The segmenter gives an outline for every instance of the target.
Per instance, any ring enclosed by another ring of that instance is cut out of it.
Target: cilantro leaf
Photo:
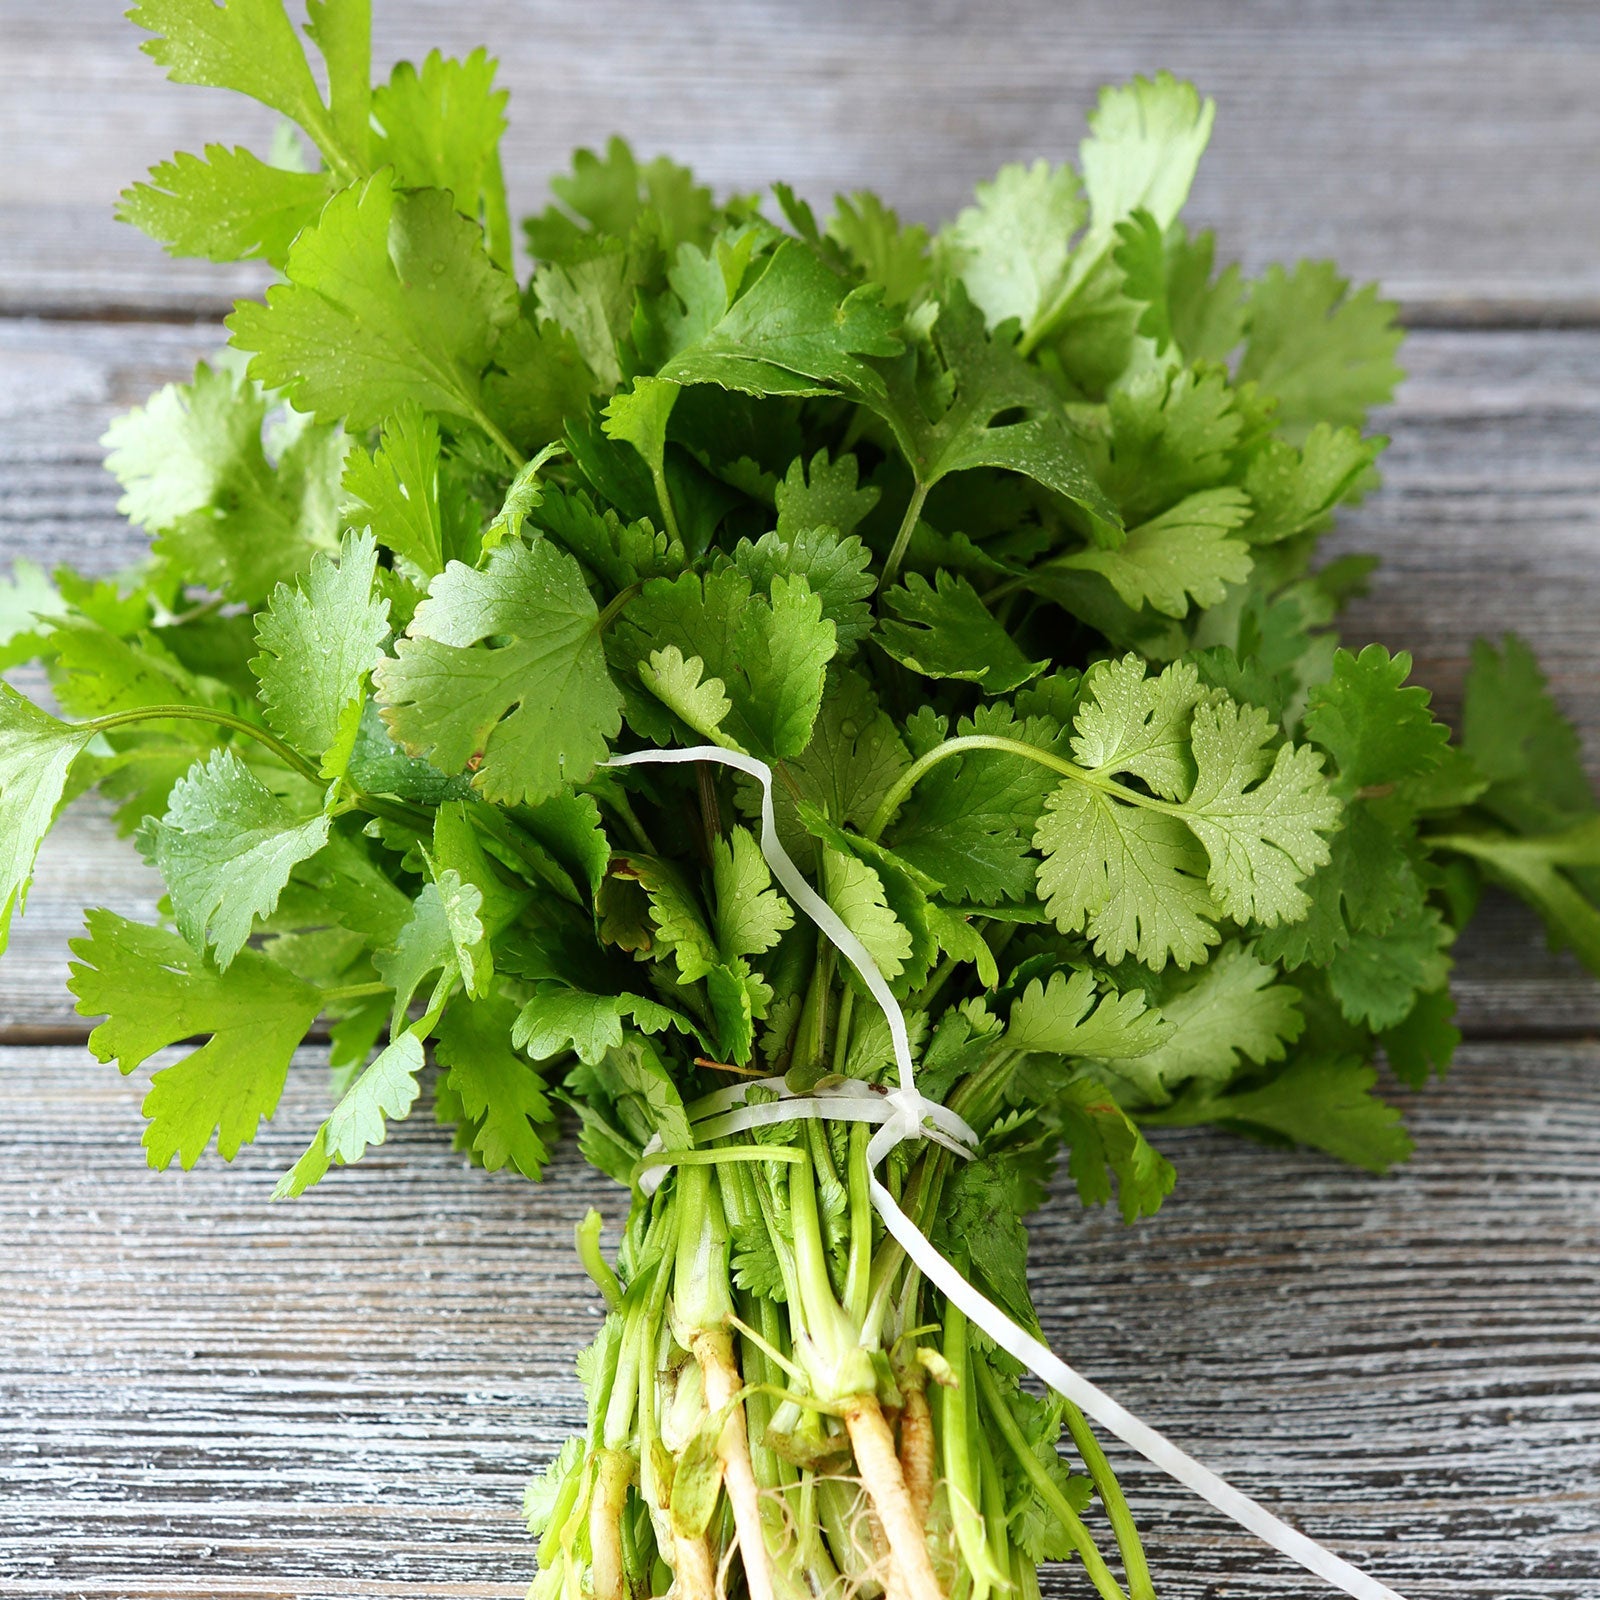
[[[262,434],[269,403],[257,386],[230,371],[200,363],[190,385],[167,384],[146,403],[114,421],[102,441],[109,450],[107,465],[124,487],[117,509],[155,535],[155,553],[185,580],[219,588],[231,599],[249,602],[264,599],[278,582],[293,581],[318,551],[331,551],[338,545],[337,488],[346,441],[338,429],[307,425],[306,418],[278,431],[276,459],[269,459]]]
[[[1123,1060],[1146,1055],[1164,1045],[1172,1035],[1174,1019],[1150,1007],[1143,992],[1103,993],[1091,971],[1053,972],[1046,983],[1035,977],[1013,1004],[1003,1042],[1007,1049],[1100,1060]]]
[[[282,803],[231,750],[224,747],[174,785],[165,817],[148,819],[138,843],[165,880],[180,933],[197,951],[212,947],[218,968],[224,972],[242,949],[257,919],[271,913],[295,866],[315,854],[327,841],[330,823],[325,811],[302,819]]]
[[[369,1146],[385,1143],[388,1122],[403,1119],[410,1111],[420,1091],[418,1076],[424,1065],[423,1046],[415,1031],[408,1029],[394,1040],[356,1076],[329,1117],[322,1123],[307,1150],[280,1179],[273,1191],[274,1200],[297,1197],[322,1180],[333,1164],[348,1165],[362,1158]]]
[[[1158,1104],[1190,1081],[1215,1087],[1232,1081],[1246,1062],[1262,1065],[1283,1060],[1289,1046],[1299,1039],[1305,1025],[1298,990],[1277,980],[1278,972],[1242,944],[1231,944],[1216,953],[1182,988],[1162,999],[1160,1013],[1171,1029],[1169,1036],[1135,1062],[1119,1063],[1118,1073]]]
[[[1247,1132],[1260,1132],[1320,1149],[1342,1160],[1380,1174],[1410,1155],[1412,1146],[1398,1112],[1371,1093],[1377,1075],[1371,1066],[1352,1058],[1309,1056],[1294,1060],[1262,1086],[1218,1094],[1193,1094],[1171,1109],[1141,1119],[1168,1125],[1195,1125],[1211,1121]]]
[[[1051,594],[1046,578],[1055,571],[1089,571],[1105,577],[1125,605],[1135,608],[1145,605],[1166,616],[1181,618],[1189,612],[1191,602],[1202,607],[1220,604],[1230,585],[1247,579],[1253,563],[1248,547],[1234,535],[1249,517],[1249,504],[1240,490],[1226,487],[1195,492],[1164,512],[1128,532],[1123,544],[1113,549],[1088,549],[1057,558],[1030,574],[1030,585]]]
[[[848,929],[859,939],[887,981],[894,982],[912,958],[912,935],[889,908],[879,871],[858,857],[833,848],[825,848],[822,857],[823,895]]]
[[[966,580],[941,569],[934,585],[913,572],[902,586],[887,591],[883,602],[893,616],[880,624],[875,637],[884,650],[902,664],[926,677],[975,681],[986,694],[1008,694],[1044,670],[1048,660],[1029,662],[1005,628],[995,620],[979,595]]]
[[[1388,403],[1402,374],[1393,360],[1403,335],[1395,325],[1396,305],[1379,299],[1374,285],[1349,295],[1349,285],[1331,262],[1305,261],[1290,272],[1273,265],[1252,285],[1248,300],[1245,349],[1236,372],[1240,383],[1253,382],[1278,402],[1277,421],[1291,444],[1303,441],[1318,422],[1362,428],[1372,407]]]
[[[531,998],[520,1009],[510,1030],[511,1043],[537,1061],[546,1061],[570,1052],[589,1065],[599,1065],[609,1051],[622,1045],[625,1021],[649,1034],[673,1027],[692,1035],[698,1030],[681,1014],[653,999],[634,994],[591,994],[547,982],[536,984]]]
[[[387,169],[332,198],[315,225],[300,234],[289,254],[286,283],[269,289],[265,304],[243,301],[227,321],[234,346],[251,354],[250,375],[270,388],[284,389],[294,404],[328,422],[341,417],[355,430],[374,427],[408,401],[495,430],[482,397],[482,376],[498,337],[517,317],[516,284],[484,254],[480,230],[457,213],[449,195],[439,190],[399,190]]]
[[[962,211],[939,237],[940,258],[948,270],[960,279],[992,328],[1014,317],[1025,327],[1032,325],[1060,292],[1071,253],[1071,241],[1088,216],[1078,178],[1069,167],[1052,167],[1042,159],[1029,166],[1017,164],[1002,167],[991,182],[977,184],[974,205]]]
[[[152,1167],[164,1170],[176,1156],[186,1171],[197,1162],[215,1134],[221,1158],[228,1160],[254,1138],[260,1119],[271,1115],[282,1092],[290,1057],[321,1010],[321,994],[257,952],[242,950],[226,972],[220,972],[176,934],[135,924],[106,910],[91,910],[86,917],[87,937],[71,941],[74,962],[69,983],[82,1015],[108,1017],[90,1034],[89,1047],[99,1061],[116,1060],[126,1074],[157,1051],[203,1033],[211,1037],[183,1059],[156,1072],[142,1109],[149,1122],[143,1141]]]
[[[458,997],[447,1006],[437,1030],[435,1055],[446,1071],[446,1083],[459,1098],[472,1127],[471,1148],[487,1170],[498,1171],[510,1166],[529,1179],[539,1179],[558,1130],[555,1115],[538,1072],[509,1046],[515,1015],[515,1005],[500,996],[476,1000]]]
[[[263,653],[250,664],[261,684],[261,699],[268,723],[301,752],[320,761],[324,778],[341,777],[350,760],[365,699],[364,686],[388,635],[388,602],[372,594],[377,546],[369,534],[346,536],[337,565],[322,553],[314,558],[307,579],[295,590],[281,585],[257,621],[257,639]]]
[[[1111,1176],[1116,1178],[1119,1207],[1125,1222],[1132,1223],[1140,1217],[1154,1215],[1175,1184],[1176,1174],[1171,1164],[1148,1143],[1138,1126],[1091,1073],[1077,1073],[1053,1091],[1051,1112],[1068,1147],[1068,1169],[1084,1206],[1103,1205],[1111,1199]]]
[[[1462,748],[1490,784],[1478,803],[1513,829],[1531,833],[1557,830],[1593,813],[1596,807],[1583,766],[1577,734],[1550,695],[1545,678],[1527,644],[1512,634],[1506,636],[1498,650],[1486,640],[1475,643],[1464,691],[1460,733]]]
[[[0,952],[5,948],[13,913],[23,906],[40,844],[52,824],[63,795],[72,763],[93,737],[93,731],[70,726],[43,712],[8,685],[0,682]]]
[[[465,881],[454,868],[445,868],[422,887],[392,947],[373,956],[378,975],[394,992],[390,1029],[397,1032],[414,997],[429,974],[440,974],[425,1007],[428,1013],[435,1013],[459,983],[473,999],[486,993],[492,970],[481,919],[482,891]]]
[[[441,447],[438,423],[412,401],[401,405],[384,423],[378,447],[371,455],[357,447],[347,458],[342,479],[342,517],[354,527],[368,529],[380,543],[413,566],[424,582],[443,570],[447,543],[440,481]]]
[[[433,583],[394,656],[382,662],[374,676],[385,721],[398,743],[448,773],[475,766],[473,785],[487,800],[535,803],[590,775],[620,728],[620,696],[609,676],[598,636],[598,612],[574,559],[548,542],[511,541],[494,548],[481,572],[454,561]]]
[[[769,760],[794,756],[806,747],[820,705],[826,668],[837,647],[833,624],[822,615],[822,603],[802,577],[772,577],[769,600],[753,595],[749,580],[736,570],[652,580],[627,608],[617,627],[618,649],[636,662],[648,662],[639,671],[648,688],[666,684],[676,696],[691,690],[703,716],[726,703],[716,725],[696,728],[703,736],[724,738]],[[684,663],[700,660],[701,677],[685,677]],[[656,661],[655,653],[673,648],[679,656]],[[663,666],[672,666],[670,678],[662,675]]]
[[[892,356],[901,349],[897,315],[882,305],[883,289],[873,284],[849,290],[818,257],[797,240],[780,242],[752,284],[691,343],[676,351],[658,375],[681,385],[707,383],[754,394],[822,394],[837,389],[875,393],[880,386],[862,356]]]
[[[116,215],[164,245],[169,254],[225,262],[260,259],[282,269],[296,235],[315,220],[332,192],[328,174],[297,172],[266,164],[246,149],[207,145],[203,157],[181,152],[150,170],[148,181],[135,184],[121,194]]]
[[[749,580],[754,590],[770,594],[775,577],[800,575],[820,601],[824,618],[833,624],[838,651],[845,656],[871,632],[874,619],[868,602],[877,585],[869,569],[872,555],[858,537],[841,538],[830,525],[785,530],[780,512],[780,527],[753,543],[742,539],[732,553],[732,562]]]
[[[1342,649],[1335,654],[1331,679],[1313,690],[1305,716],[1306,732],[1334,757],[1342,785],[1350,790],[1399,782],[1435,768],[1443,758],[1450,732],[1434,719],[1428,710],[1432,694],[1421,686],[1402,687],[1410,673],[1411,657],[1403,651],[1392,658],[1383,646],[1371,643],[1357,655]]]

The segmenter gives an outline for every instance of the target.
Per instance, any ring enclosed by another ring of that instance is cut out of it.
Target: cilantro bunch
[[[910,1022],[922,1087],[982,1135],[978,1159],[902,1145],[884,1175],[907,1214],[1011,1317],[1032,1328],[1024,1223],[1061,1152],[1084,1200],[1152,1214],[1174,1182],[1148,1131],[1209,1121],[1383,1170],[1409,1149],[1376,1068],[1419,1086],[1451,1058],[1450,948],[1487,879],[1509,885],[1600,972],[1600,826],[1573,739],[1522,644],[1479,647],[1454,742],[1400,652],[1341,649],[1333,623],[1370,563],[1315,560],[1337,506],[1372,488],[1383,440],[1363,430],[1398,378],[1393,308],[1316,262],[1246,280],[1177,218],[1212,126],[1212,103],[1165,75],[1105,91],[1074,168],[1008,166],[936,234],[858,193],[823,223],[788,188],[720,202],[672,162],[581,151],[523,234],[534,269],[519,277],[498,149],[506,104],[486,55],[402,65],[374,86],[364,0],[311,0],[306,50],[280,0],[142,0],[131,13],[174,80],[240,89],[288,119],[267,158],[221,144],[172,158],[123,195],[122,214],[179,254],[269,263],[280,280],[229,318],[230,349],[112,426],[109,464],[153,547],[138,571],[100,580],[17,565],[0,663],[44,662],[56,711],[0,685],[0,904],[20,908],[40,841],[65,803],[95,787],[167,886],[158,926],[91,909],[70,980],[98,1056],[126,1070],[198,1038],[151,1079],[145,1141],[153,1166],[236,1154],[276,1107],[293,1050],[326,1028],[334,1108],[277,1192],[294,1196],[361,1155],[415,1108],[431,1057],[434,1114],[475,1162],[538,1177],[567,1104],[586,1158],[633,1189],[615,1268],[588,1218],[578,1246],[612,1312],[582,1367],[590,1420],[528,1496],[545,1596],[780,1596],[1032,1593],[1039,1562],[1072,1557],[1105,1600],[1153,1593],[1137,1534],[1100,1445],[1072,1406],[1025,1392],[1015,1367],[920,1277],[869,1207],[866,1126],[729,1115],[833,1083],[893,1084],[889,1026],[853,972],[775,886],[755,832],[759,790],[715,765],[607,768],[617,751],[716,744],[772,767],[781,842],[888,979]],[[1123,1576],[1102,1555],[1090,1503],[1104,1516]]]

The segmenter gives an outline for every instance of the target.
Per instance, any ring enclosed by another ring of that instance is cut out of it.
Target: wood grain
[[[543,1188],[465,1168],[421,1113],[388,1146],[291,1206],[269,1207],[267,1193],[326,1111],[319,1071],[303,1063],[274,1122],[230,1170],[210,1160],[189,1175],[149,1173],[138,1145],[142,1072],[127,1082],[73,1050],[12,1049],[0,1056],[7,1115],[0,1175],[0,1304],[7,1306],[0,1420],[0,1595],[517,1596],[532,1564],[516,1513],[522,1483],[582,1417],[571,1362],[598,1322],[598,1303],[572,1252],[570,1226],[593,1203],[615,1224],[621,1195],[565,1151]],[[1052,1345],[1230,1478],[1418,1600],[1593,1600],[1600,1559],[1600,1046],[1473,1047],[1449,1082],[1413,1103],[1414,1162],[1385,1181],[1206,1132],[1162,1136],[1181,1182],[1158,1221],[1132,1230],[1062,1194],[1037,1219],[1034,1285]],[[1146,1530],[1163,1600],[1315,1597],[1327,1593],[1118,1449],[1113,1453]],[[1081,1594],[1081,1583],[1055,1572],[1049,1594]]]
[[[439,0],[379,0],[375,27],[378,60],[489,46],[514,97],[506,160],[516,206],[534,207],[573,146],[623,131],[644,153],[666,152],[690,163],[720,190],[752,190],[783,176],[816,201],[866,185],[922,221],[946,217],[1003,162],[1070,155],[1100,85],[1164,67],[1192,77],[1220,104],[1216,133],[1192,210],[1250,265],[1302,255],[1331,255],[1432,318],[1600,319],[1600,221],[1594,151],[1600,147],[1600,10],[1582,0],[1505,7],[1486,0],[1327,0],[1323,3],[1150,0],[1016,0],[787,4],[782,0],[683,0],[656,8],[622,0],[526,7],[504,0],[464,7]],[[168,86],[118,16],[123,0],[6,0],[7,93],[0,100],[0,310],[101,314],[107,309],[215,316],[255,273],[165,260],[155,246],[110,220],[115,193],[172,152],[216,140],[264,145],[272,115],[220,92]]]
[[[1437,689],[1443,714],[1454,716],[1472,638],[1512,627],[1535,644],[1561,702],[1580,728],[1594,775],[1600,780],[1600,430],[1600,332],[1419,332],[1405,347],[1410,377],[1381,425],[1392,435],[1382,491],[1344,519],[1332,548],[1378,552],[1384,561],[1369,596],[1352,606],[1345,630],[1352,643],[1375,638],[1414,651],[1417,679]],[[223,337],[216,327],[16,321],[0,321],[0,550],[48,564],[65,556],[90,571],[110,571],[139,559],[147,541],[116,512],[117,485],[102,469],[99,439],[111,417],[163,381],[181,377]],[[0,1027],[80,1028],[64,993],[66,939],[78,930],[84,904],[107,904],[131,916],[154,901],[155,879],[109,831],[93,805],[72,814],[46,846],[30,905],[0,969]],[[1551,958],[1531,916],[1496,898],[1462,947],[1458,991],[1465,1025],[1481,1033],[1568,1033],[1600,1029],[1600,989],[1570,958]]]

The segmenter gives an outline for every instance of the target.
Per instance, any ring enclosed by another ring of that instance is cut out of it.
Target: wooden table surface
[[[1245,264],[1331,252],[1355,275],[1380,277],[1412,327],[1381,492],[1343,522],[1335,543],[1386,560],[1346,635],[1406,647],[1450,713],[1474,634],[1515,627],[1535,644],[1600,773],[1600,5],[1569,3],[1025,0],[675,1],[543,6],[378,0],[382,58],[489,43],[512,90],[512,198],[530,207],[570,146],[618,129],[732,187],[788,175],[812,198],[870,183],[915,218],[936,219],[1003,161],[1070,152],[1100,82],[1169,65],[1218,97],[1218,129],[1191,208]],[[581,1418],[572,1362],[599,1313],[570,1248],[570,1225],[591,1202],[616,1219],[620,1197],[565,1152],[542,1189],[463,1168],[425,1119],[291,1207],[269,1207],[267,1193],[326,1109],[317,1061],[304,1058],[275,1121],[233,1167],[150,1174],[139,1145],[141,1083],[91,1061],[64,988],[65,944],[87,903],[147,911],[153,880],[89,804],[50,842],[0,981],[0,1596],[518,1596],[532,1564],[517,1515],[521,1484]],[[1060,1194],[1038,1221],[1034,1277],[1048,1337],[1082,1369],[1230,1478],[1417,1600],[1596,1600],[1600,1571],[1600,988],[1544,949],[1530,917],[1496,900],[1461,948],[1458,989],[1469,1042],[1447,1084],[1405,1099],[1418,1149],[1409,1168],[1384,1180],[1200,1131],[1161,1137],[1181,1180],[1162,1216],[1133,1230]],[[109,0],[3,0],[0,48],[0,552],[109,571],[139,555],[96,444],[109,418],[219,344],[217,320],[256,273],[169,260],[109,217],[114,191],[176,147],[260,138],[268,118],[219,94],[166,86]],[[1119,1450],[1164,1600],[1329,1594]],[[1048,1594],[1083,1593],[1073,1573],[1056,1570]]]

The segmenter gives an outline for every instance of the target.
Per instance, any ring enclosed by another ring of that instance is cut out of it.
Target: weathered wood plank
[[[267,1206],[272,1180],[307,1140],[326,1106],[316,1070],[296,1070],[277,1120],[229,1171],[209,1162],[190,1175],[148,1173],[138,1146],[142,1074],[127,1082],[69,1049],[0,1053],[7,1113],[0,1176],[0,1300],[8,1309],[0,1382],[0,1595],[515,1596],[532,1566],[515,1514],[521,1485],[582,1415],[571,1361],[597,1325],[598,1302],[572,1255],[570,1225],[590,1203],[617,1220],[619,1193],[563,1153],[543,1189],[465,1169],[439,1132],[415,1120],[387,1148],[290,1207]],[[1059,1196],[1038,1219],[1034,1280],[1050,1341],[1098,1381],[1238,1483],[1420,1600],[1591,1600],[1600,1583],[1600,1047],[1470,1048],[1451,1081],[1414,1102],[1415,1160],[1387,1181],[1204,1132],[1162,1136],[1181,1181],[1161,1218],[1132,1230]],[[1166,1599],[1320,1596],[1326,1592],[1116,1449]],[[1082,1585],[1058,1571],[1047,1592],[1077,1595]]]
[[[489,45],[514,100],[506,158],[516,205],[535,206],[572,146],[623,131],[644,151],[673,153],[721,189],[750,190],[784,177],[814,199],[868,185],[920,220],[945,217],[1003,162],[1071,153],[1100,84],[1163,67],[1191,76],[1220,102],[1216,137],[1192,207],[1246,263],[1324,254],[1435,315],[1600,317],[1600,208],[1593,204],[1593,152],[1600,143],[1600,11],[1580,0],[1507,8],[1478,0],[1232,5],[1220,0],[1129,7],[1107,0],[1062,7],[1047,0],[991,0],[983,5],[756,1],[735,6],[699,0],[654,8],[623,0],[541,9],[535,24],[513,0],[463,7],[392,0],[375,7],[378,59]],[[215,141],[265,143],[271,115],[216,92],[167,86],[117,16],[121,0],[7,0],[7,94],[0,110],[0,308],[83,313],[114,307],[215,315],[253,274],[164,260],[156,248],[110,220],[115,193],[173,150]]]
[[[1533,642],[1600,773],[1600,333],[1415,333],[1405,357],[1412,375],[1384,424],[1393,437],[1383,490],[1344,520],[1334,548],[1377,552],[1385,558],[1370,595],[1350,608],[1346,635],[1355,643],[1374,637],[1415,652],[1419,680],[1437,688],[1444,712],[1454,715],[1470,642],[1476,635],[1514,627]],[[183,374],[222,337],[214,327],[50,323],[0,320],[0,551],[49,563],[65,558],[96,572],[138,560],[146,539],[116,514],[116,485],[101,469],[98,440],[112,414],[143,399],[151,386]],[[46,848],[29,909],[0,968],[0,1026],[44,1028],[78,1025],[64,995],[65,939],[77,930],[83,904],[107,904],[134,915],[155,881],[92,810],[70,817]],[[1600,989],[1569,959],[1549,958],[1530,916],[1495,900],[1461,951],[1460,998],[1468,1027],[1501,1033],[1600,1029]]]

